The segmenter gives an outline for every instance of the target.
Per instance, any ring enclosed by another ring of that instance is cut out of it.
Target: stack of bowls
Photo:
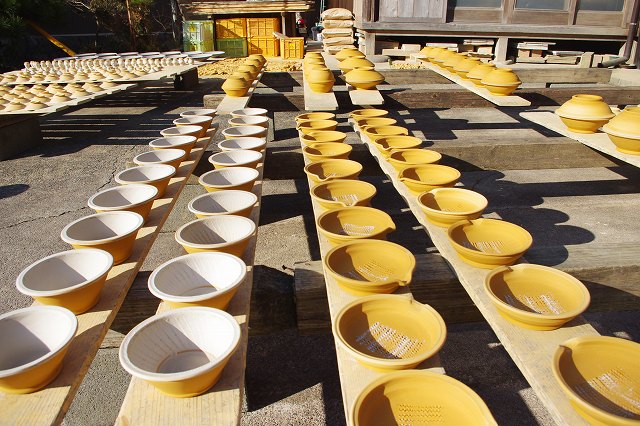
[[[335,77],[330,69],[326,66],[323,56],[318,52],[308,52],[303,59],[304,71],[304,76],[312,91],[318,93],[330,93],[335,82]]]
[[[608,104],[604,102],[601,96],[585,94],[579,94],[574,96],[555,111],[555,112],[570,131],[577,133],[589,134],[594,133],[611,119],[615,116]]]
[[[602,127],[605,132],[606,132],[610,139],[615,145],[618,151],[628,154],[636,155],[640,155],[640,107],[628,107]]]

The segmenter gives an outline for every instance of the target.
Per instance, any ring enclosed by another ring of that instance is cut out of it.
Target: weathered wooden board
[[[343,401],[346,418],[350,425],[349,414],[356,398],[365,386],[385,373],[376,372],[361,365],[338,344],[334,336]],[[340,289],[334,279],[329,274],[324,273],[328,303],[332,324],[339,312],[344,306],[359,298]],[[444,369],[441,367],[439,356],[437,355],[419,365],[415,369],[428,369],[435,372],[444,373]],[[322,258],[332,246],[323,235],[317,234]],[[313,212],[316,219],[324,210],[312,199]],[[410,291],[407,287],[400,287],[395,294],[412,297]],[[308,179],[309,188],[315,184]],[[305,157],[305,164],[310,163]],[[312,272],[306,276],[313,276]]]
[[[615,145],[611,141],[606,133],[599,132],[592,134],[582,134],[571,132],[561,120],[559,116],[551,112],[524,112],[519,115],[532,122],[547,128],[567,137],[575,140],[591,148],[640,168],[640,156],[623,153],[617,150]]]
[[[404,198],[417,220],[421,223],[439,252],[448,262],[471,298],[492,328],[513,360],[556,422],[561,425],[585,425],[586,423],[571,406],[568,399],[554,378],[551,369],[552,358],[558,346],[568,339],[579,336],[598,335],[597,331],[580,317],[577,318],[558,330],[543,332],[529,330],[515,326],[499,315],[491,300],[484,290],[484,279],[490,270],[475,268],[463,262],[448,241],[446,229],[438,227],[427,221],[418,203],[417,199],[397,177],[397,172],[382,156],[364,134],[358,132],[361,138],[400,194]]]
[[[423,61],[424,65],[429,69],[445,77],[470,91],[499,106],[510,107],[515,107],[530,106],[531,102],[518,96],[513,95],[509,96],[497,96],[493,95],[486,89],[477,87],[476,85],[469,81],[464,80],[458,76],[431,63]]]
[[[246,95],[241,97],[237,97],[225,96],[222,101],[218,104],[217,109],[217,114],[220,115],[230,114],[231,112],[236,110],[245,108],[248,104],[263,74],[261,72],[253,82],[249,90]]]
[[[374,89],[368,90],[359,90],[349,85],[348,87],[348,91],[351,101],[354,105],[363,106],[369,106],[384,105],[384,99],[378,90]]]
[[[329,93],[317,93],[312,91],[307,80],[303,75],[303,83],[304,93],[305,111],[334,111],[338,109],[338,103],[332,89]]]
[[[241,336],[238,348],[229,361],[216,385],[204,394],[190,398],[174,398],[163,394],[150,384],[140,379],[132,378],[116,422],[117,425],[127,426],[134,425],[238,425],[240,421],[244,391],[244,380],[248,339],[249,310],[253,283],[253,267],[255,256],[257,233],[252,238],[242,257],[248,267],[245,280],[231,301],[226,311],[235,317],[241,328]],[[258,203],[249,216],[258,226],[261,206],[262,182],[264,162],[257,166],[260,174],[252,190],[258,197]],[[158,308],[158,313],[172,309],[163,301]]]
[[[23,395],[0,394],[1,423],[11,425],[45,425],[60,424],[94,358],[102,340],[107,332],[144,260],[186,183],[216,132],[217,127],[209,130],[207,136],[199,140],[196,147],[192,150],[188,161],[182,162],[175,177],[171,180],[164,196],[154,202],[151,212],[146,222],[138,233],[132,254],[126,262],[112,268],[109,273],[99,303],[88,312],[77,316],[79,323],[78,330],[65,358],[62,371],[56,379],[44,389],[34,393]]]

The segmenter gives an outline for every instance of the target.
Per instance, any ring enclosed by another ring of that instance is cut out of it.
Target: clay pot
[[[456,55],[456,52],[451,51],[443,48],[443,50],[436,55],[438,56],[433,57],[431,62],[442,67],[444,62],[448,60],[451,56]]]
[[[454,55],[449,55],[449,57],[442,63],[442,67],[448,71],[455,73],[454,68],[456,65],[466,59],[466,56],[460,54],[454,53]]]
[[[344,60],[338,65],[342,72],[346,74],[347,73],[356,67],[374,67],[374,64],[368,60],[362,57],[353,57]]]
[[[308,83],[312,91],[318,93],[327,93],[331,91],[333,86],[335,82],[335,78],[333,74],[330,69],[325,67],[323,68],[313,68],[308,71],[307,75]]]
[[[481,64],[480,58],[468,57],[461,61],[456,64],[453,68],[453,72],[454,72],[463,79],[468,80],[467,73],[476,67]]]
[[[260,64],[259,68],[261,68],[266,62],[266,61],[265,57],[261,54],[251,54],[248,58],[248,60],[255,60],[259,62]],[[245,63],[247,62],[246,60]]]
[[[238,66],[238,71],[241,71],[250,73],[253,79],[259,74],[260,70],[259,68],[254,65],[243,65],[239,67]]]
[[[636,155],[640,155],[640,107],[628,107],[606,124],[603,126],[603,130],[607,133],[612,142],[616,145],[617,150],[624,153]]]
[[[466,78],[472,82],[478,87],[484,87],[481,81],[486,75],[496,69],[496,67],[494,64],[486,63],[482,63],[473,68],[467,73]]]
[[[233,77],[239,77],[245,79],[249,85],[253,82],[254,78],[252,73],[248,71],[243,71],[237,70],[230,76]]]
[[[248,58],[244,63],[244,65],[253,65],[260,69],[260,70],[264,67],[265,61],[262,61],[257,58]]]
[[[570,100],[564,103],[561,107],[556,110],[556,114],[560,117],[564,124],[568,127],[570,131],[578,133],[595,133],[598,129],[609,121],[614,115],[607,103],[603,101],[602,96],[583,94],[579,94],[573,96]]]
[[[513,93],[521,83],[517,75],[509,68],[500,68],[488,73],[480,82],[488,89],[490,93],[496,96],[507,96]]]
[[[226,79],[224,83],[222,84],[222,88],[228,96],[235,97],[240,97],[244,96],[248,92],[249,86],[248,82],[243,78],[233,77],[233,76]]]
[[[368,90],[375,89],[375,87],[385,81],[384,76],[372,67],[356,67],[346,74],[346,82],[351,85],[360,90]]]
[[[335,56],[339,61],[343,61],[349,58],[355,57],[356,58],[365,58],[365,54],[358,50],[358,49],[354,47],[352,48],[346,48],[339,51]]]

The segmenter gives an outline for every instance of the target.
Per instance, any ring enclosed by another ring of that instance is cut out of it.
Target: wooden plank
[[[522,106],[530,106],[531,102],[520,97],[512,95],[510,96],[493,96],[487,89],[478,87],[470,81],[464,80],[458,76],[431,63],[424,60],[423,62],[427,68],[445,77],[470,91],[495,104],[499,106],[511,107]]]
[[[470,297],[493,329],[499,339],[556,423],[560,425],[587,425],[585,421],[571,406],[568,399],[554,378],[551,369],[552,358],[558,346],[568,339],[579,336],[599,335],[596,330],[579,317],[558,330],[541,332],[518,327],[504,319],[496,310],[491,300],[484,290],[484,280],[489,270],[472,267],[461,260],[449,242],[445,228],[438,227],[428,222],[422,212],[416,198],[397,177],[397,172],[382,156],[367,137],[358,131],[360,137],[399,193],[405,200],[418,221],[422,224],[437,249],[452,267]]]
[[[312,91],[304,75],[304,64],[303,67],[303,81],[304,95],[305,111],[333,111],[338,109],[338,103],[333,90],[328,93],[317,93]]]
[[[611,141],[606,133],[599,132],[592,134],[582,134],[571,132],[568,129],[557,115],[551,112],[524,112],[519,115],[532,122],[554,131],[564,136],[568,137],[588,146],[593,149],[640,168],[640,156],[623,153],[617,150],[615,146]]]
[[[366,90],[356,89],[349,85],[348,87],[348,91],[351,101],[354,105],[363,106],[367,106],[384,105],[384,99],[378,90],[373,89],[371,90]]]
[[[245,96],[241,97],[237,97],[225,96],[222,100],[217,107],[217,114],[220,115],[230,114],[231,112],[236,110],[245,108],[248,104],[263,74],[262,71],[253,82],[249,90]]]
[[[171,179],[164,196],[154,202],[151,212],[145,224],[138,232],[132,254],[125,263],[113,267],[109,272],[99,303],[88,312],[78,315],[78,331],[64,360],[63,368],[59,376],[44,389],[34,393],[23,395],[15,395],[0,393],[0,408],[3,424],[18,425],[42,425],[61,424],[66,413],[78,389],[94,358],[102,340],[107,332],[139,270],[181,192],[217,130],[216,127],[209,130],[206,137],[199,140],[196,146],[190,153],[189,160],[182,162],[176,175]]]
[[[378,372],[365,367],[359,363],[352,357],[339,345],[334,335],[343,402],[346,419],[349,424],[349,414],[356,398],[365,386],[385,373]],[[334,279],[323,270],[331,320],[333,322],[341,309],[349,303],[359,298],[340,289]],[[417,366],[416,369],[428,369],[434,372],[445,374],[440,364],[439,355],[435,355]],[[321,257],[324,258],[325,254],[331,249],[331,245],[323,235],[317,234]],[[315,220],[324,210],[312,199],[312,206]],[[408,287],[400,287],[394,294],[403,295],[407,297],[412,297]],[[310,189],[314,184],[309,178],[308,182]],[[305,156],[305,165],[310,163]]]
[[[253,280],[253,274],[257,235],[256,231],[242,257],[248,268],[245,280],[231,301],[226,311],[233,316],[240,325],[241,335],[239,346],[226,365],[217,384],[204,394],[190,398],[174,398],[163,394],[150,384],[138,378],[132,378],[115,424],[124,426],[135,425],[238,425],[240,422],[245,384],[244,380],[248,339],[249,312]],[[257,168],[260,174],[252,190],[258,197],[258,202],[249,217],[258,225],[260,213],[264,159]],[[172,309],[163,301],[158,308],[157,314]]]
[[[611,79],[612,70],[603,68],[572,68],[566,69],[554,67],[550,67],[547,69],[516,69],[518,76],[523,83],[579,83],[609,83]]]

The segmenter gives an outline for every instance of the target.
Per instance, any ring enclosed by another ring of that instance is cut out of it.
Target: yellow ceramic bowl
[[[581,416],[591,424],[601,426],[636,426],[640,421],[640,408],[637,403],[640,399],[640,370],[637,363],[640,358],[640,344],[624,339],[605,336],[581,336],[566,341],[557,348],[552,361],[552,371],[561,388],[568,397],[571,404]]]
[[[533,240],[531,235],[524,229],[514,224],[505,221],[493,219],[476,219],[471,221],[464,220],[451,225],[447,231],[450,242],[462,260],[470,265],[481,268],[492,269],[498,266],[511,265],[517,261],[532,244]]]
[[[418,203],[425,214],[428,221],[440,227],[448,227],[454,223],[463,220],[472,220],[480,217],[488,204],[488,200],[482,195],[476,192],[460,188],[437,188],[418,196]]]
[[[242,137],[256,137],[265,138],[267,137],[268,129],[264,127],[260,126],[232,126],[221,131],[226,140],[227,139],[234,139]]]
[[[311,132],[318,131],[334,131],[336,128],[338,123],[334,120],[317,120],[315,121],[305,121],[300,123],[297,127],[298,131],[305,135],[309,135]]]
[[[175,175],[176,169],[172,166],[161,164],[151,165],[133,167],[122,171],[115,175],[114,180],[121,185],[138,184],[146,184],[151,185],[157,188],[158,192],[157,199],[163,196],[171,178]]]
[[[81,250],[71,250],[54,254],[39,260],[29,266],[20,273],[16,281],[16,287],[22,293],[31,297],[42,304],[60,306],[70,310],[76,314],[85,312],[93,307],[98,301],[108,273],[113,265],[113,256],[104,250],[86,248]]]
[[[574,96],[555,111],[556,115],[558,115],[570,131],[577,133],[594,133],[611,119],[615,116],[606,102],[604,102],[601,96],[584,94],[579,94]]]
[[[377,192],[376,187],[370,183],[357,180],[338,179],[315,185],[310,191],[311,198],[326,210],[330,210],[338,208],[356,206],[369,206],[370,201]]]
[[[418,370],[392,372],[382,376],[367,385],[357,397],[350,413],[350,423],[356,426],[385,425],[401,425],[437,424],[443,426],[498,426],[484,401],[470,388],[457,380],[442,374]]]
[[[430,164],[438,164],[442,157],[442,155],[438,152],[426,149],[403,149],[395,149],[390,151],[387,160],[397,171],[401,171],[405,168],[411,166]],[[381,144],[381,140],[379,138],[376,145],[380,148],[384,149]],[[392,141],[390,145],[394,145]]]
[[[623,135],[614,133],[614,131],[607,129],[605,124],[605,131],[612,142],[616,147],[617,150],[623,153],[634,155],[640,155],[640,138],[636,137],[632,135]]]
[[[245,262],[236,256],[225,253],[215,252],[200,252],[181,256],[164,263],[154,270],[150,276],[148,282],[149,291],[155,296],[164,301],[173,308],[180,308],[192,306],[202,306],[225,310],[227,306],[245,279],[247,270]]]
[[[215,385],[228,361],[239,345],[241,333],[239,324],[232,316],[221,310],[204,307],[186,307],[158,314],[140,323],[129,332],[121,344],[119,354],[120,361],[124,369],[135,377],[147,381],[161,392],[173,397],[192,397],[203,393]]]
[[[346,133],[338,131],[314,131],[300,137],[300,140],[302,144],[307,146],[315,144],[324,143],[343,143],[347,137]]]
[[[508,96],[513,94],[520,84],[521,83],[510,85],[497,85],[488,83],[483,80],[481,82],[482,86],[486,88],[492,95],[497,96]]]
[[[362,170],[362,165],[359,163],[351,160],[337,159],[325,160],[312,163],[305,166],[304,170],[310,180],[316,184],[335,179],[356,179]]]
[[[411,369],[437,353],[444,344],[446,337],[446,326],[438,312],[428,305],[424,305],[410,298],[401,296],[384,294],[359,298],[343,307],[337,315],[333,324],[333,333],[338,343],[352,357],[366,367],[378,371]]]
[[[201,132],[196,136],[200,138],[205,136],[207,131],[212,123],[213,117],[209,116],[189,116],[185,117],[181,117],[173,120],[173,124],[178,127],[187,126],[201,126],[202,128]]]
[[[636,155],[640,155],[640,107],[627,107],[605,125],[603,126],[603,130],[607,133],[611,141],[615,144],[618,151],[629,154]]]
[[[231,215],[221,215],[219,216],[210,216],[202,219],[198,219],[188,223],[179,228],[175,233],[175,238],[178,243],[181,244],[187,253],[210,252],[225,252],[240,257],[242,256],[251,238],[256,233],[256,226],[254,221],[246,217]]]
[[[579,315],[586,310],[590,302],[590,296],[586,287],[578,280],[570,275],[556,269],[538,265],[528,264],[498,267],[490,272],[485,278],[485,289],[500,314],[509,321],[521,327],[536,330],[555,330]]]
[[[189,211],[193,213],[198,218],[203,218],[211,216],[234,214],[233,215],[248,217],[258,201],[258,197],[253,192],[238,190],[224,190],[222,191],[208,192],[191,200],[187,206]]]
[[[408,129],[398,126],[383,126],[379,127],[367,127],[361,128],[362,133],[363,133],[373,142],[379,138],[391,136],[408,135],[409,133]]]
[[[369,207],[358,206],[333,209],[323,213],[317,219],[317,226],[318,230],[329,242],[333,246],[349,241],[360,239],[386,239],[386,235],[396,229],[395,223],[388,214],[380,210]]]
[[[296,126],[302,122],[308,121],[331,120],[335,120],[335,114],[328,112],[314,112],[308,113],[301,114],[295,117]]]
[[[350,118],[357,122],[358,120],[368,118],[385,117],[388,115],[388,111],[380,109],[367,108],[369,109],[363,109],[355,110],[350,113]]]
[[[182,125],[161,130],[160,132],[163,137],[184,136],[192,136],[197,138],[206,131],[202,126],[194,125]]]
[[[413,272],[415,268],[415,257],[405,248],[397,244],[382,240],[365,239],[346,242],[330,249],[326,254],[323,263],[326,271],[337,283],[341,288],[351,294],[361,296],[375,294],[385,294],[392,293],[400,286],[407,286],[411,281]]]
[[[311,146],[304,146],[302,150],[304,155],[312,162],[314,162],[331,159],[348,159],[352,150],[352,146],[344,143],[318,143]]]
[[[170,136],[159,138],[154,140],[149,143],[150,147],[155,150],[176,149],[180,149],[185,151],[187,158],[192,150],[195,146],[197,142],[197,138],[194,136]]]
[[[400,135],[396,136],[385,136],[374,139],[372,141],[376,147],[381,153],[387,159],[394,150],[404,150],[413,149],[415,150],[423,144],[422,140],[413,136]]]
[[[122,263],[131,255],[138,231],[142,227],[144,220],[138,213],[123,211],[99,213],[83,217],[67,225],[61,232],[61,239],[77,249],[95,248],[107,251],[113,256],[114,266]]]
[[[426,164],[428,165],[408,166],[398,173],[399,180],[403,182],[413,194],[418,194],[438,188],[447,187],[453,187],[461,176],[460,172],[452,167],[434,164]]]
[[[24,394],[34,392],[44,387],[54,380],[63,368],[63,360],[77,330],[78,322],[74,314],[68,310],[57,306],[33,306],[16,310],[0,315],[0,340],[9,347],[3,350],[3,354],[0,358],[0,391],[15,394]]]
[[[239,150],[224,151],[211,155],[208,160],[214,167],[215,169],[219,169],[231,167],[241,167],[256,168],[263,158],[263,154],[259,151],[238,149]]]
[[[151,185],[143,184],[131,184],[106,189],[95,194],[88,200],[88,206],[99,213],[109,211],[131,211],[140,214],[143,218],[146,221],[158,192],[157,188]]]
[[[356,120],[357,127],[374,127],[389,126],[394,125],[398,122],[394,119],[386,117],[376,117],[372,118],[364,118]]]
[[[178,169],[186,157],[186,152],[181,149],[164,149],[160,150],[153,150],[142,153],[133,158],[133,162],[138,165],[142,166],[147,165],[164,164],[172,166]]]

